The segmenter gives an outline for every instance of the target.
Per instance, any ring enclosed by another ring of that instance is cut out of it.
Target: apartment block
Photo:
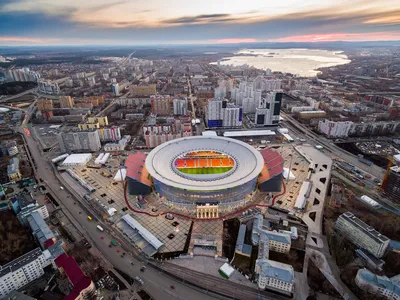
[[[332,121],[326,119],[324,120],[319,121],[318,126],[318,131],[323,134],[329,138],[335,138],[348,137],[349,133],[350,130],[353,124],[353,122],[349,121],[338,122]]]
[[[73,108],[74,106],[74,99],[70,96],[60,96],[60,104],[61,108]]]
[[[153,114],[164,115],[170,115],[171,113],[171,103],[172,101],[170,96],[168,95],[152,95],[150,96],[150,100],[152,107],[152,112]]]
[[[82,151],[95,152],[101,150],[101,145],[100,138],[98,130],[87,130],[89,131],[66,132],[61,134],[57,137],[59,142],[60,148],[62,152],[70,152],[77,151],[84,152]]]
[[[40,248],[37,248],[0,267],[0,299],[3,298],[12,291],[20,289],[29,283],[44,275],[43,268],[50,264],[50,262],[46,260]]]
[[[49,99],[46,99],[42,98],[38,100],[36,106],[37,104],[37,109],[40,111],[45,111],[54,109],[53,108],[53,100]]]
[[[335,229],[340,233],[348,238],[352,243],[361,248],[366,250],[376,257],[379,258],[383,257],[389,245],[390,241],[387,237],[381,234],[372,227],[368,225],[355,216],[350,212],[346,212],[340,215],[335,224]]]

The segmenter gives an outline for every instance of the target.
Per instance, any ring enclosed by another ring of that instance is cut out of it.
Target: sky
[[[294,42],[361,41],[400,40],[400,0],[230,0],[50,0],[0,0],[0,45],[130,45],[163,44],[207,44],[251,42]]]

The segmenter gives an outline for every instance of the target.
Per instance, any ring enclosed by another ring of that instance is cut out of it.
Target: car
[[[134,262],[132,261],[129,263],[132,265],[134,265]]]
[[[119,253],[120,251],[121,250],[117,249],[116,252]]]
[[[144,285],[144,282],[140,277],[136,276],[135,278],[135,282],[136,280],[140,285]]]
[[[102,236],[99,238],[103,240],[104,238],[104,236]]]
[[[142,266],[140,269],[141,272],[144,272],[146,268],[145,266]]]
[[[170,287],[171,289],[175,289],[175,286],[171,285]]]

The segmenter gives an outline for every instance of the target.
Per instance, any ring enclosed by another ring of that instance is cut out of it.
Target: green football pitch
[[[205,167],[203,168],[179,168],[178,170],[183,173],[190,174],[218,174],[227,172],[233,168],[231,167]]]

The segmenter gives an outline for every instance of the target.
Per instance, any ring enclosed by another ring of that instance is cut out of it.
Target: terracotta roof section
[[[125,166],[127,169],[127,177],[140,182],[148,186],[151,186],[151,183],[150,176],[145,166],[146,155],[140,152],[136,152],[135,154],[130,154],[125,162]]]
[[[260,174],[259,181],[261,183],[266,181],[270,179],[283,173],[283,166],[284,160],[280,154],[279,153],[268,148],[262,151],[261,154],[264,160],[264,167]]]

